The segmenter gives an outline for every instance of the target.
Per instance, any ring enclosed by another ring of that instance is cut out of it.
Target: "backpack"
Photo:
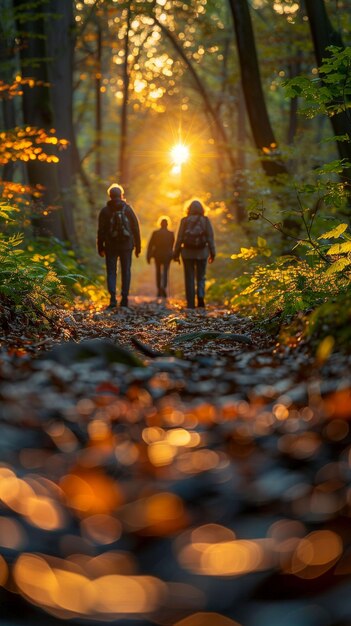
[[[203,216],[199,215],[197,216],[190,216],[187,218],[185,230],[183,237],[183,243],[185,248],[200,249],[205,248],[207,241],[207,236],[204,223]]]
[[[132,236],[130,224],[129,220],[125,212],[124,206],[119,210],[113,211],[113,212],[110,218],[110,235],[114,240],[124,242]]]

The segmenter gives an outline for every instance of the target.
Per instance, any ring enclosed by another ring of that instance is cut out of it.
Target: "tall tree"
[[[96,61],[95,84],[95,172],[97,179],[101,179],[102,175],[102,95],[101,91],[102,83],[102,29],[99,17],[97,17],[96,22]]]
[[[255,144],[261,153],[270,155],[269,159],[262,159],[262,166],[266,174],[270,176],[286,173],[286,169],[279,159],[274,156],[277,144],[270,121],[263,92],[253,29],[249,7],[247,0],[228,0],[231,10],[234,23],[244,96],[251,129]]]
[[[0,6],[2,17],[0,25],[0,57],[1,77],[4,82],[8,84],[12,82],[14,67],[14,57],[15,37],[14,26],[8,0],[2,0]],[[16,125],[16,113],[13,98],[4,92],[1,103],[2,107],[2,116],[3,126],[5,130],[13,129]],[[14,162],[8,162],[3,169],[3,178],[6,182],[12,180],[14,172]]]
[[[73,65],[74,27],[73,4],[72,0],[51,0],[47,8],[53,18],[46,20],[47,48],[49,55],[48,69],[50,82],[50,94],[53,112],[53,123],[58,136],[67,140],[68,144],[66,149],[60,152],[57,168],[60,193],[60,203],[62,207],[63,229],[65,238],[73,243],[76,238],[73,215],[73,195],[74,175],[77,169],[77,165],[75,161],[73,123]]]
[[[118,177],[124,187],[128,185],[128,159],[127,155],[128,125],[128,114],[129,92],[130,79],[129,60],[129,48],[130,28],[132,16],[132,5],[131,0],[128,0],[126,12],[126,20],[124,44],[124,56],[122,76],[123,84],[123,94],[121,111],[120,134],[119,162]]]
[[[318,66],[322,65],[323,59],[327,58],[330,54],[327,48],[332,45],[344,48],[341,34],[335,30],[328,16],[324,0],[305,0],[306,11],[309,21],[311,33],[313,41],[316,58]],[[334,114],[330,118],[333,129],[336,136],[341,136],[347,134],[351,139],[351,124],[349,115],[345,109]],[[338,141],[337,144],[340,158],[345,158],[351,161],[351,141]],[[337,104],[331,101],[330,105]]]
[[[49,132],[54,126],[54,118],[49,85],[48,54],[45,27],[45,19],[48,6],[39,2],[37,8],[42,10],[32,15],[32,19],[28,19],[28,2],[21,0],[14,0],[15,17],[19,36],[21,70],[23,78],[34,79],[34,86],[24,85],[22,98],[23,120],[26,126],[39,128]],[[27,162],[28,181],[33,187],[39,185],[44,186],[41,202],[46,210],[42,211],[42,206],[38,205],[34,207],[32,221],[35,234],[42,235],[53,235],[60,239],[64,239],[64,230],[61,210],[57,209],[60,197],[57,167],[51,163],[35,159]]]

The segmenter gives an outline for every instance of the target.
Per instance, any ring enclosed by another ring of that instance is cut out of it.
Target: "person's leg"
[[[161,263],[157,260],[155,259],[156,279],[157,292],[157,296],[160,297],[161,295]]]
[[[194,308],[195,304],[195,259],[183,259],[184,271],[185,287],[187,306],[189,308]]]
[[[106,254],[105,260],[106,266],[107,282],[107,286],[110,297],[110,306],[116,306],[116,291],[117,269],[117,255]]]
[[[206,271],[207,259],[196,259],[196,273],[197,293],[198,307],[204,307],[205,303],[204,304],[205,290],[205,283]]]
[[[161,264],[161,296],[166,297],[167,297],[167,293],[166,291],[168,274],[169,262],[164,262],[162,263]]]
[[[121,306],[128,306],[128,298],[130,286],[131,276],[132,250],[122,250],[119,255],[121,266],[121,295],[122,297],[121,302]]]
[[[163,265],[163,278],[162,285],[165,290],[167,289],[168,282],[168,278],[170,265],[170,261],[166,261]]]

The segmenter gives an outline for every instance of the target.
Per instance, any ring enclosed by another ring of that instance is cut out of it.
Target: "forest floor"
[[[129,308],[112,311],[82,304],[55,312],[55,321],[44,331],[19,328],[17,319],[8,319],[6,338],[0,343],[0,582],[1,626],[25,624],[55,625],[70,620],[140,626],[160,625],[171,626],[345,626],[351,625],[350,497],[351,433],[351,355],[334,352],[321,363],[299,337],[292,337],[288,346],[250,320],[218,306],[188,312],[179,301],[157,301],[134,297]]]

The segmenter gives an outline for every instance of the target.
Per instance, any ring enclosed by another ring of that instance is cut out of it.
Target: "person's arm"
[[[149,264],[151,259],[154,255],[154,250],[155,234],[155,230],[152,234],[148,244],[146,258],[147,256],[147,261]]]
[[[184,230],[185,226],[185,218],[182,218],[179,228],[175,245],[174,250],[173,256],[174,260],[178,261],[179,259],[180,251],[183,239]]]
[[[214,233],[212,225],[209,219],[207,217],[206,221],[206,225],[207,239],[209,247],[210,254],[209,257],[209,262],[213,262],[215,258],[216,253],[215,246],[214,237]]]
[[[134,240],[135,248],[135,252],[136,256],[139,256],[141,249],[141,241],[139,223],[137,218],[132,208],[128,205],[128,211],[127,215],[130,222]]]
[[[98,221],[97,242],[97,246],[98,254],[103,257],[105,254],[105,248],[106,226],[106,222],[104,212],[102,209],[99,214]]]

